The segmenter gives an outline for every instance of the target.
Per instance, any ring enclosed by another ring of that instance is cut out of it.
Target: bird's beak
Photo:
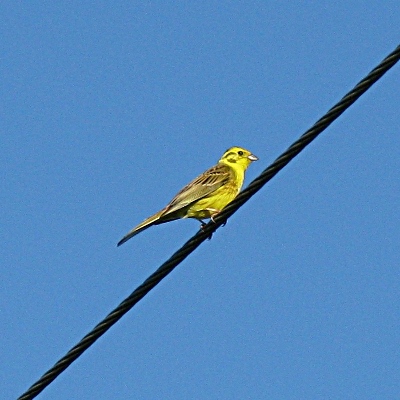
[[[251,153],[248,157],[249,160],[253,161],[257,161],[258,159],[258,157],[252,154]]]

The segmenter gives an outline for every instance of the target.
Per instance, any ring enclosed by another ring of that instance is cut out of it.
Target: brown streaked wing
[[[232,171],[230,167],[224,164],[217,164],[217,165],[209,169],[196,178],[182,189],[171,201],[166,208],[164,215],[174,212],[187,206],[192,203],[209,195],[227,183],[231,177]]]

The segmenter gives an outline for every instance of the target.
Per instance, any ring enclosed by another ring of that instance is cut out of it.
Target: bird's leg
[[[205,226],[207,225],[206,222],[202,221],[204,220],[199,219],[199,220],[201,223],[200,229],[203,230],[204,230]]]
[[[210,212],[210,218],[213,223],[215,223],[214,217],[217,216],[220,211],[221,210],[219,210],[212,208],[207,208],[206,210]]]
[[[203,232],[207,224],[202,220],[199,219],[199,220],[201,223],[201,224],[200,228]],[[211,240],[213,232],[212,234],[212,231],[208,237],[208,240]]]
[[[216,217],[221,211],[222,210],[218,210],[209,208],[206,210],[213,211],[213,213],[210,218],[213,223],[215,223],[214,217]],[[221,226],[225,226],[227,222],[227,220],[225,220],[222,224]]]

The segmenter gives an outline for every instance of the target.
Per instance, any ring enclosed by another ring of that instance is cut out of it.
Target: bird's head
[[[231,147],[224,153],[219,162],[222,163],[233,166],[234,165],[240,165],[245,169],[249,166],[251,162],[258,160],[258,158],[249,151],[240,147]]]

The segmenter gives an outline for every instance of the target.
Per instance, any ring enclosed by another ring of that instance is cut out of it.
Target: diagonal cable
[[[163,264],[130,295],[102,321],[50,369],[22,395],[17,400],[25,400],[32,399],[42,391],[99,338],[165,277],[203,242],[246,202],[257,192],[298,154],[349,107],[393,66],[400,60],[400,45],[394,51],[390,54],[333,107],[268,167],[242,192],[215,218],[215,222],[209,222],[204,229],[200,231],[189,240]]]

